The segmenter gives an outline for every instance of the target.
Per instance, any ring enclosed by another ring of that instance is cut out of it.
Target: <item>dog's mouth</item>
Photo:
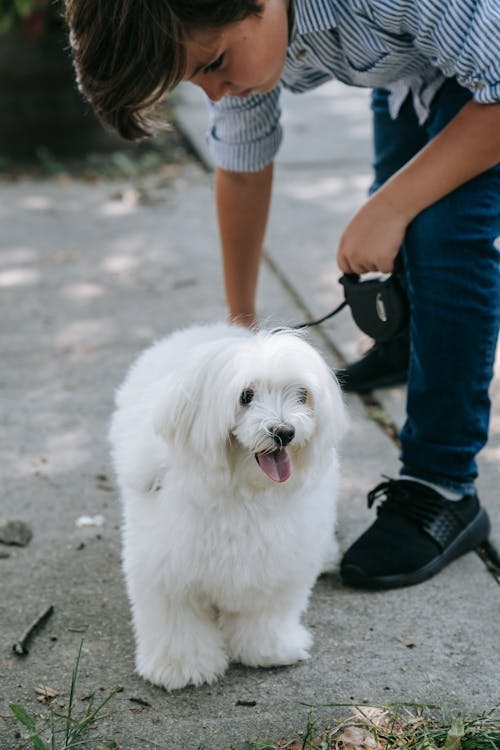
[[[290,459],[285,448],[281,448],[271,452],[262,452],[255,454],[257,462],[264,473],[272,480],[276,482],[284,482],[290,477],[292,469]]]

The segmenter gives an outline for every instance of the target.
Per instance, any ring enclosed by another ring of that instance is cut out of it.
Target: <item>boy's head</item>
[[[285,58],[288,29],[287,18],[288,0],[67,0],[66,11],[79,86],[102,120],[118,130],[123,137],[133,139],[150,134],[149,112],[162,95],[185,79],[201,86],[211,98],[218,99],[227,93],[246,96],[255,91],[264,92],[276,85]]]

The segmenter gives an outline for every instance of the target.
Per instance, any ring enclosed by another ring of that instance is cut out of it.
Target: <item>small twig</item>
[[[50,605],[33,621],[19,640],[13,644],[13,650],[16,655],[21,656],[26,656],[29,652],[27,647],[29,642],[35,633],[49,618],[53,613],[54,609],[53,605]]]
[[[130,696],[129,701],[137,704],[144,707],[151,707],[151,703],[150,703],[146,700],[139,697],[131,697]]]

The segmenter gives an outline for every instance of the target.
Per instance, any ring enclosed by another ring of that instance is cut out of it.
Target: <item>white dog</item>
[[[319,354],[298,335],[288,331],[254,333],[235,325],[217,324],[180,331],[155,344],[138,358],[118,392],[110,433],[115,465],[124,508],[123,561],[136,636],[136,667],[142,677],[169,690],[215,681],[233,660],[251,666],[285,665],[307,658],[312,638],[300,621],[317,575],[336,560],[334,531],[338,470],[337,447],[346,422],[339,386]]]

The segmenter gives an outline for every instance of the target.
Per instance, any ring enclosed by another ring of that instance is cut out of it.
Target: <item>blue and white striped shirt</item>
[[[470,89],[477,102],[488,103],[500,101],[500,0],[291,0],[294,4],[294,22],[280,83],[271,93],[253,95],[245,99],[228,96],[216,103],[209,102],[211,120],[207,138],[216,165],[232,171],[257,171],[273,160],[281,141],[280,109],[279,98],[281,86],[294,92],[305,92],[333,78],[355,86],[388,88],[391,92],[390,103],[391,116],[395,117],[410,91],[420,122],[425,122],[433,96],[447,77],[455,77],[460,84]]]

